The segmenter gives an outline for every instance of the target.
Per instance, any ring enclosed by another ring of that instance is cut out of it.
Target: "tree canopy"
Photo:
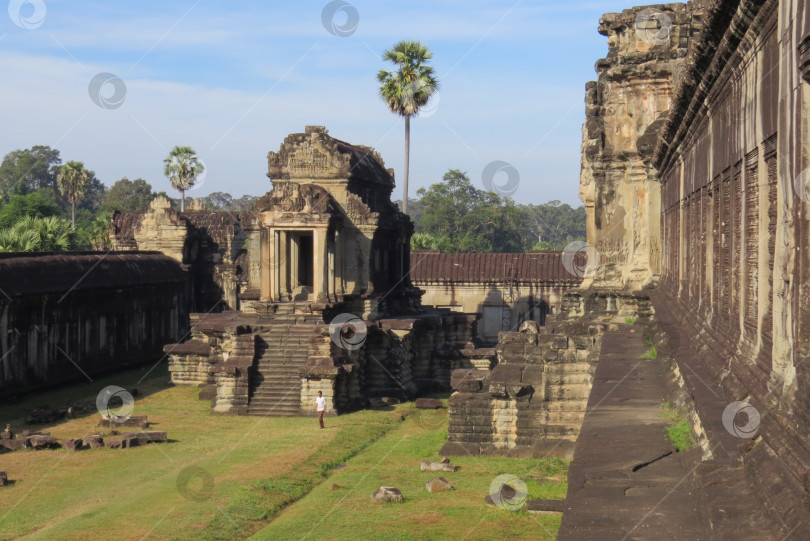
[[[473,186],[466,172],[452,168],[443,176],[443,181],[419,190],[418,217],[415,221],[415,233],[412,238],[412,248],[417,249],[433,249],[445,252],[520,252],[528,249],[561,250],[571,241],[585,239],[585,207],[574,209],[557,201],[542,205],[518,205],[511,199]]]
[[[140,178],[131,181],[126,177],[124,177],[114,183],[107,193],[106,197],[101,208],[103,210],[117,210],[125,212],[142,212],[148,209],[149,204],[156,195],[152,190],[152,186],[144,180]]]

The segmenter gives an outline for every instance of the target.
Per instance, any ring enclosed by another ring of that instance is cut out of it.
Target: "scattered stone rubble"
[[[19,450],[28,448],[35,449],[57,449],[62,448],[72,451],[90,448],[125,448],[169,441],[165,431],[142,430],[123,433],[113,430],[108,433],[99,433],[82,436],[81,438],[66,438],[59,440],[49,433],[23,431],[16,435],[12,429],[9,423],[0,434],[0,453]],[[99,423],[99,427],[135,427],[143,429],[148,428],[147,416],[136,416],[119,423],[102,418]]]

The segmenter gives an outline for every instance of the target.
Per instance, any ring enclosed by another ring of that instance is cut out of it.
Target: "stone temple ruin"
[[[587,210],[588,256],[568,257],[565,277],[555,256],[450,256],[409,253],[412,224],[389,200],[395,180],[376,151],[332,138],[322,126],[291,135],[267,159],[272,188],[249,213],[208,212],[195,203],[182,214],[158,198],[146,214],[116,213],[110,227],[116,258],[97,291],[115,293],[133,279],[132,308],[142,319],[174,305],[189,330],[164,318],[147,328],[113,309],[92,316],[94,289],[89,280],[62,301],[69,276],[29,290],[12,281],[0,281],[0,348],[5,388],[35,388],[50,376],[70,373],[60,353],[85,355],[94,371],[104,371],[104,353],[148,337],[137,356],[154,354],[155,340],[164,339],[173,383],[199,386],[216,413],[295,415],[311,408],[316,391],[322,391],[336,413],[351,411],[387,397],[409,398],[430,390],[452,390],[446,455],[489,455],[573,458],[560,540],[631,538],[623,519],[664,535],[669,502],[681,501],[688,524],[671,535],[688,539],[810,539],[810,379],[806,365],[810,351],[810,160],[807,125],[810,98],[810,6],[803,0],[699,0],[688,3],[640,7],[603,15],[597,30],[608,39],[608,55],[596,63],[597,80],[586,85],[580,193]],[[685,453],[674,453],[662,435],[661,402],[671,403],[687,419],[698,446]],[[36,267],[31,258],[0,257],[0,267],[21,275]],[[73,274],[93,271],[95,255],[67,255]],[[472,263],[513,269],[501,281],[462,265]],[[40,327],[56,330],[49,341],[38,336]],[[645,360],[645,340],[659,348]],[[516,283],[529,294],[512,298]],[[38,364],[30,352],[48,352]],[[55,308],[45,314],[34,309],[41,304]]]
[[[199,299],[195,305],[208,311],[191,314],[189,339],[165,346],[173,383],[203,386],[202,396],[212,398],[213,412],[265,415],[295,415],[309,410],[318,391],[322,391],[336,413],[364,407],[375,397],[411,397],[421,392],[449,387],[451,370],[470,365],[469,353],[475,315],[421,309],[420,292],[409,280],[411,222],[389,200],[394,184],[393,173],[373,149],[349,144],[329,136],[325,128],[314,126],[286,138],[278,152],[268,153],[268,173],[274,188],[258,201],[251,212],[234,215],[192,209],[182,215],[158,200],[145,215],[116,215],[112,227],[117,248],[159,249],[186,265],[197,281],[221,292],[226,311],[217,311],[210,298]]]

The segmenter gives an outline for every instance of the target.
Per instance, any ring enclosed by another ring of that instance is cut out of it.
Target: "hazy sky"
[[[495,160],[511,163],[521,176],[515,200],[536,203],[557,199],[577,206],[585,83],[595,78],[594,62],[607,53],[606,38],[596,33],[600,14],[629,7],[633,2],[521,1],[356,1],[336,3],[321,1],[122,1],[10,0],[7,14],[0,12],[0,154],[41,144],[60,149],[63,160],[81,160],[108,186],[123,176],[144,178],[157,190],[171,190],[162,172],[162,161],[174,145],[192,146],[209,169],[202,184],[187,195],[195,197],[215,191],[259,195],[271,189],[266,174],[266,153],[278,149],[286,134],[303,131],[305,125],[325,125],[335,138],[375,147],[400,182],[403,162],[404,120],[391,114],[378,96],[377,71],[386,67],[380,55],[400,39],[417,39],[430,46],[441,89],[428,111],[412,121],[411,191],[438,181],[449,168],[464,169],[479,188],[483,169]]]

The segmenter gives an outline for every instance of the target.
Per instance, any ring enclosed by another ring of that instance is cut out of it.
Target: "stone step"
[[[551,362],[546,364],[546,373],[563,374],[576,374],[593,373],[595,370],[595,365],[587,362]]]
[[[575,399],[571,400],[566,400],[558,401],[553,400],[548,402],[546,405],[548,412],[559,411],[580,411],[585,412],[587,409],[587,399]]]
[[[551,401],[580,400],[588,400],[591,390],[591,385],[577,384],[572,385],[565,385],[559,386],[553,385],[546,388],[546,398]]]
[[[591,385],[593,377],[590,373],[550,373],[545,376],[547,384],[552,385]]]

